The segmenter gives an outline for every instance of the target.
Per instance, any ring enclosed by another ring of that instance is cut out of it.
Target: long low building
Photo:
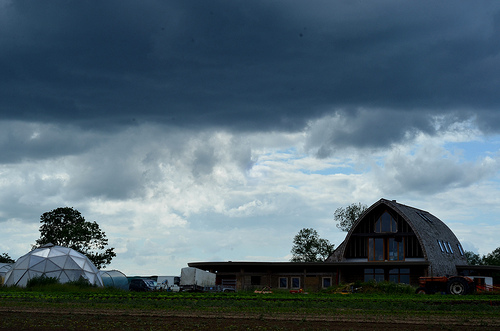
[[[422,276],[431,276],[474,275],[490,276],[500,272],[500,267],[490,266],[469,266],[462,246],[458,239],[446,224],[429,212],[402,204],[394,200],[380,199],[366,210],[353,225],[345,239],[325,262],[304,263],[290,262],[188,262],[189,267],[194,267],[216,273],[218,286],[235,281],[238,290],[247,290],[266,286],[281,289],[303,289],[315,291],[327,288],[332,285],[362,281],[389,281],[414,285],[418,285],[418,278]]]

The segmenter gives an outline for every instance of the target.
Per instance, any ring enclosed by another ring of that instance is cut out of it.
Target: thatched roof
[[[350,237],[358,225],[368,218],[374,216],[373,213],[379,211],[381,206],[391,210],[398,215],[410,226],[418,240],[424,255],[424,259],[430,263],[429,273],[435,276],[442,275],[452,275],[457,273],[456,269],[456,265],[467,265],[466,257],[462,255],[462,246],[457,238],[447,225],[435,216],[426,211],[405,205],[392,200],[380,199],[366,210],[355,223],[347,235],[344,241],[325,262],[340,262],[345,261],[345,250]]]

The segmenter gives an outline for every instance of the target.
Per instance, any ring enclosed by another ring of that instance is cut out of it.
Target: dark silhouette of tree
[[[355,222],[363,213],[367,208],[367,206],[361,203],[354,203],[344,208],[340,207],[335,211],[334,216],[334,220],[339,223],[335,226],[345,232],[348,232],[351,228]]]
[[[290,261],[293,262],[321,262],[328,258],[334,252],[334,244],[330,244],[328,240],[320,238],[316,230],[309,228],[302,228],[294,238],[291,252],[293,255]]]
[[[15,263],[15,260],[10,257],[8,253],[2,253],[0,256],[0,263]]]
[[[479,254],[469,251],[465,251],[464,255],[467,259],[468,264],[471,265],[499,265],[500,267],[500,247],[497,248],[491,252],[485,255],[481,256]]]
[[[483,256],[482,261],[484,265],[499,265],[500,267],[500,247],[498,247],[490,253],[486,254],[488,255]]]
[[[480,255],[471,251],[466,251],[465,250],[464,255],[466,258],[469,265],[482,265],[482,259]]]
[[[99,270],[109,264],[116,255],[113,248],[105,248],[109,242],[105,234],[96,222],[90,222],[86,221],[79,211],[73,208],[67,207],[61,207],[45,213],[41,217],[40,238],[36,241],[35,248],[49,243],[70,248],[75,250],[87,256]]]

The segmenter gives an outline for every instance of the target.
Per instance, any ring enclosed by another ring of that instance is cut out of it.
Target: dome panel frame
[[[103,286],[102,278],[99,271],[87,257],[79,252],[69,248],[47,244],[30,252],[19,258],[5,274],[5,278],[4,285],[10,286],[15,285],[25,287],[30,278],[38,276],[56,277],[60,283],[65,283],[69,281],[76,281],[81,277],[87,279],[92,285]]]

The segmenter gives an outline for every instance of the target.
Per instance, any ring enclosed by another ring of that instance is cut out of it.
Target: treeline
[[[500,247],[498,247],[490,253],[481,256],[478,254],[470,251],[466,251],[465,254],[466,257],[469,265],[499,265],[500,267]]]

